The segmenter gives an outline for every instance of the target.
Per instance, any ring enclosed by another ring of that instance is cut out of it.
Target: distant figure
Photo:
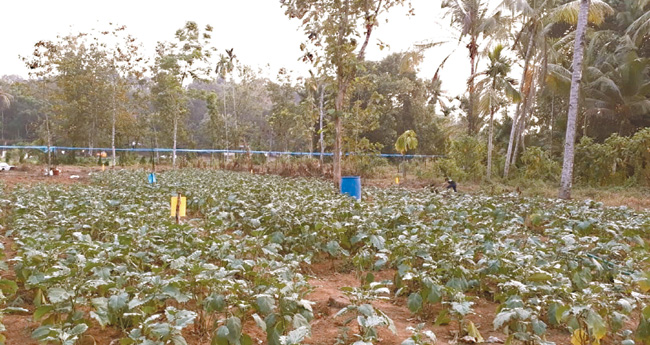
[[[457,188],[456,190],[457,185],[454,181],[448,178],[445,178],[446,184],[446,189],[453,189],[455,193],[456,191],[457,193]]]

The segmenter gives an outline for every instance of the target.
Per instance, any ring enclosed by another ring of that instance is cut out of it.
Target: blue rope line
[[[277,151],[263,151],[251,150],[251,154],[279,155],[302,156],[309,156],[316,157],[322,154],[319,152],[299,152]],[[237,153],[244,154],[250,152],[246,150],[205,149],[183,149],[177,148],[176,152],[209,153]],[[172,148],[117,148],[114,150],[122,152],[173,152]],[[35,149],[47,153],[48,149],[47,146],[25,145],[27,146],[5,145],[0,145],[0,149]],[[72,151],[91,150],[91,148],[62,146],[50,146],[50,152],[65,150]],[[404,157],[400,154],[393,154],[389,153],[385,154],[348,153],[347,153],[346,156],[355,155],[389,157]],[[403,155],[407,158],[441,158],[445,155]],[[103,151],[110,152],[113,148],[92,148],[93,151]],[[322,156],[333,156],[332,152],[325,152]]]

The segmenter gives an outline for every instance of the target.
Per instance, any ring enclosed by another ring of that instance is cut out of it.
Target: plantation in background
[[[523,198],[513,194],[494,196],[436,193],[395,188],[365,188],[362,202],[335,193],[329,183],[314,179],[291,179],[239,173],[188,169],[159,173],[157,185],[147,185],[145,172],[119,171],[96,174],[90,184],[16,186],[2,195],[2,218],[6,233],[14,242],[15,256],[8,262],[16,278],[1,280],[3,313],[29,313],[41,326],[33,330],[32,337],[52,344],[75,344],[91,327],[109,327],[121,333],[121,344],[184,344],[190,334],[212,344],[253,344],[260,338],[268,344],[309,344],[310,326],[316,315],[308,298],[310,266],[329,260],[357,274],[361,286],[340,286],[349,301],[337,314],[348,317],[345,332],[352,333],[345,343],[378,344],[378,328],[395,329],[391,317],[374,302],[385,298],[407,307],[423,324],[403,344],[434,344],[435,335],[425,329],[448,323],[460,341],[485,341],[474,323],[468,319],[479,299],[500,303],[492,324],[509,344],[551,344],[546,337],[551,329],[561,330],[567,336],[563,344],[650,344],[650,277],[648,273],[650,216],[624,207],[606,208],[594,201],[571,202],[538,198]],[[188,198],[188,217],[177,225],[170,216],[169,201],[178,191]],[[394,272],[392,281],[375,281],[380,272]],[[448,334],[437,334],[438,341],[447,341]]]

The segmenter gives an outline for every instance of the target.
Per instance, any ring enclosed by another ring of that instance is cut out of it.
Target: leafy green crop
[[[646,294],[650,289],[647,234],[650,229],[650,215],[625,208],[606,208],[597,203],[523,198],[513,195],[492,196],[442,195],[396,188],[381,189],[367,188],[363,203],[335,193],[329,184],[315,179],[292,179],[227,172],[180,170],[161,173],[155,186],[146,183],[146,172],[123,171],[98,174],[91,184],[60,185],[52,184],[15,188],[3,205],[11,210],[9,234],[19,247],[13,265],[18,282],[34,292],[34,319],[42,324],[33,334],[35,338],[60,344],[74,343],[93,322],[123,330],[123,343],[184,344],[186,331],[211,339],[213,344],[249,344],[252,340],[242,325],[252,321],[265,332],[267,344],[297,344],[310,335],[311,303],[304,298],[311,288],[302,268],[320,259],[338,258],[361,272],[391,268],[396,270],[392,285],[371,285],[346,291],[355,302],[341,313],[353,313],[361,328],[358,341],[375,341],[377,325],[391,327],[392,322],[383,312],[365,301],[368,292],[381,289],[381,296],[403,296],[405,305],[419,317],[442,325],[458,319],[461,332],[477,339],[481,337],[473,323],[465,319],[479,296],[501,304],[493,324],[513,341],[528,344],[549,344],[545,337],[549,328],[562,328],[593,343],[610,336],[650,344],[650,314]],[[169,215],[169,198],[179,191],[188,198],[188,217],[177,225]],[[630,330],[627,320],[641,313],[638,329]],[[417,330],[410,343],[427,343]],[[432,313],[438,304],[443,311]]]

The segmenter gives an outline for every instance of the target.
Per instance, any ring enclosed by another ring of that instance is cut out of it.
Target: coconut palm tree
[[[231,50],[226,50],[228,56],[221,54],[220,58],[216,66],[215,72],[225,81],[226,81],[227,76],[233,72],[235,67],[236,56],[233,52],[234,48],[230,49]],[[233,114],[236,126],[237,122],[237,118],[235,116],[235,111],[236,106],[235,101],[235,87],[234,80],[232,80]],[[224,117],[228,116],[227,115],[227,96],[225,86],[224,87],[223,103],[224,109]],[[229,150],[228,129],[229,121],[224,119],[226,134],[226,150]]]
[[[479,102],[480,108],[483,113],[489,113],[488,132],[487,165],[487,170],[486,176],[489,181],[491,176],[493,142],[493,121],[494,115],[504,101],[504,95],[510,100],[518,103],[521,99],[520,93],[514,87],[516,81],[508,76],[513,62],[502,54],[504,47],[499,44],[495,48],[488,52],[489,64],[486,69],[481,74],[485,77],[477,83],[477,87],[483,91]]]
[[[1,139],[4,140],[5,125],[4,116],[4,111],[10,108],[11,104],[13,100],[13,96],[10,94],[1,89],[0,90],[0,107],[1,121],[0,125],[2,126],[1,135]]]
[[[479,118],[475,108],[475,79],[479,56],[480,37],[486,37],[499,39],[504,36],[504,32],[502,24],[502,19],[499,12],[493,14],[488,11],[487,2],[482,0],[446,0],[442,2],[442,8],[447,8],[447,15],[451,16],[452,24],[460,29],[459,40],[459,44],[466,36],[469,40],[466,46],[470,60],[470,76],[467,81],[468,89],[468,102],[467,119],[468,125],[467,130],[469,135],[473,135],[477,133],[479,128]]]
[[[571,23],[576,22],[576,29],[574,43],[571,85],[570,90],[564,151],[564,156],[559,197],[563,199],[569,199],[571,195],[574,155],[574,149],[576,130],[576,121],[578,109],[578,102],[582,72],[584,45],[584,41],[588,20],[598,24],[604,22],[604,17],[609,14],[613,14],[613,9],[602,1],[594,0],[594,6],[590,11],[591,0],[580,0],[578,8],[578,2],[574,1],[558,7],[552,15],[560,20]]]

